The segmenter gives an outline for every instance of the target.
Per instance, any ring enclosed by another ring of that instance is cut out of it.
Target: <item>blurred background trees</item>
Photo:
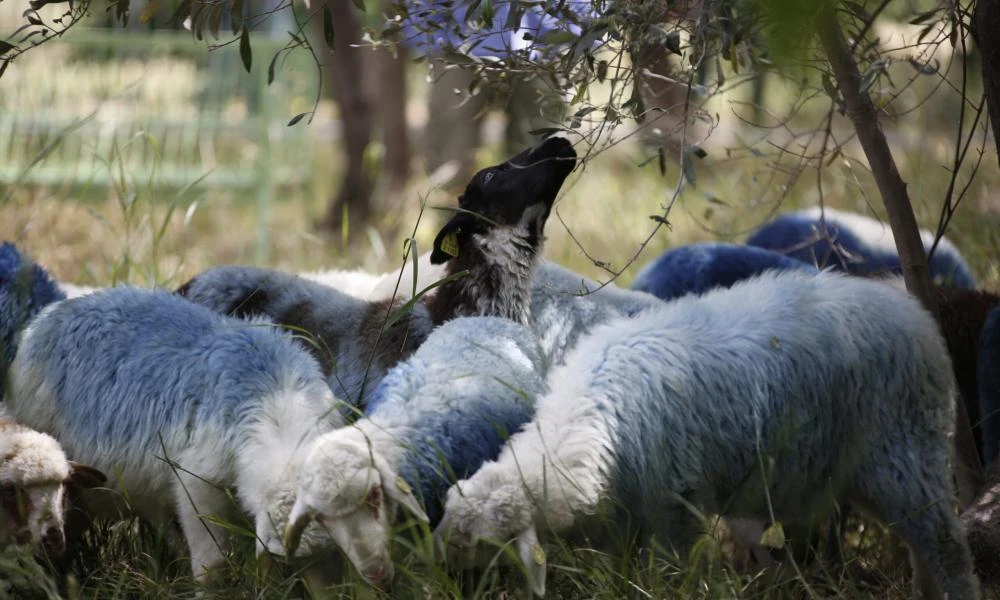
[[[877,175],[890,167],[878,167],[867,147],[859,154],[855,145],[877,120],[891,122],[879,165],[893,163],[888,147],[916,110],[939,110],[928,118],[951,131],[950,181],[940,195],[939,229],[945,229],[977,170],[969,161],[983,148],[982,85],[971,66],[982,65],[987,91],[994,69],[988,35],[981,56],[968,33],[989,30],[992,1],[957,3],[936,0],[827,1],[816,5],[787,0],[192,0],[30,1],[1,48],[0,69],[21,58],[21,53],[81,24],[162,33],[165,29],[185,30],[212,49],[205,61],[212,75],[200,85],[201,130],[222,119],[215,113],[234,110],[228,90],[241,90],[254,144],[234,148],[243,166],[232,166],[232,177],[254,195],[262,215],[283,187],[309,176],[307,158],[288,149],[321,132],[343,157],[315,225],[339,239],[356,238],[371,225],[380,231],[399,230],[414,199],[406,184],[417,173],[454,194],[477,165],[483,140],[503,140],[506,153],[558,130],[587,141],[588,160],[630,139],[641,139],[636,163],[666,175],[657,226],[663,225],[674,201],[686,193],[714,196],[699,173],[718,175],[712,160],[741,160],[760,152],[760,139],[782,154],[768,167],[793,170],[783,186],[789,190],[809,172],[818,176],[819,194],[823,197],[823,174],[839,159],[856,160],[864,153]],[[854,65],[859,79],[852,96],[871,99],[872,121],[852,132],[850,96],[829,55],[838,30],[847,46],[841,57]],[[197,164],[212,170],[205,181],[225,180],[224,131],[199,139],[192,166],[176,179],[190,178]],[[306,129],[319,116],[311,133],[280,132],[274,122],[295,123],[289,129]],[[921,256],[904,260],[919,272]],[[278,95],[294,87],[296,98]],[[761,185],[758,197],[775,193]],[[324,120],[332,103],[336,118]]]

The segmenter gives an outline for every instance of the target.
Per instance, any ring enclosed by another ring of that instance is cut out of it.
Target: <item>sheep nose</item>
[[[390,586],[393,575],[393,570],[390,563],[380,563],[364,571],[364,577],[370,582],[381,589],[386,589]]]
[[[51,527],[45,533],[42,542],[47,554],[54,556],[59,556],[65,551],[65,538],[63,530],[58,527]]]

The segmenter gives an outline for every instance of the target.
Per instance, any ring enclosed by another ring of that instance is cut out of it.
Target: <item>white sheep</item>
[[[548,378],[549,392],[539,400],[535,419],[511,439],[500,457],[448,491],[445,515],[435,534],[457,548],[472,548],[479,538],[514,539],[538,593],[544,593],[544,554],[538,545],[537,528],[559,534],[582,530],[600,514],[610,516],[609,525],[645,549],[656,543],[685,552],[699,528],[691,506],[708,513],[768,520],[771,506],[778,521],[812,520],[834,501],[847,501],[869,510],[909,545],[918,592],[945,592],[952,600],[979,596],[964,533],[951,509],[954,499],[949,462],[955,387],[945,346],[933,318],[908,294],[877,282],[829,273],[773,272],[700,297],[690,296],[595,329]]]
[[[166,292],[117,287],[49,305],[27,327],[10,373],[9,410],[18,421],[56,436],[70,454],[105,471],[118,473],[133,508],[143,517],[161,521],[176,513],[190,550],[193,574],[200,579],[223,560],[225,529],[199,515],[227,516],[233,508],[227,490],[234,487],[239,505],[255,522],[259,551],[280,546],[281,533],[292,505],[301,448],[320,434],[342,424],[334,398],[316,362],[281,330],[268,323],[250,323],[221,316]],[[325,537],[317,530],[317,544],[326,545]]]
[[[75,484],[91,487],[102,484],[107,479],[100,471],[68,460],[60,444],[49,435],[33,430],[0,415],[0,548],[12,544],[28,544],[52,556],[59,556],[65,547],[64,516],[67,486]]]
[[[435,294],[406,307],[401,298],[367,302],[312,281],[275,271],[242,267],[221,267],[204,272],[182,286],[178,292],[190,300],[224,314],[239,316],[263,315],[314,340],[306,344],[321,363],[337,396],[363,408],[378,381],[395,364],[413,353],[434,327],[456,316],[498,316],[527,323],[531,277],[542,243],[544,226],[559,189],[575,165],[576,154],[568,140],[553,137],[499,165],[478,171],[459,200],[460,211],[438,233],[430,259],[433,264],[446,263],[446,276]]]
[[[484,461],[495,459],[506,439],[533,416],[535,398],[543,389],[545,366],[532,332],[522,325],[496,317],[457,318],[436,329],[412,357],[393,368],[378,387],[364,418],[349,426],[323,435],[313,443],[301,470],[299,487],[290,519],[286,545],[291,550],[297,546],[300,533],[311,520],[320,521],[366,580],[378,586],[394,575],[388,547],[398,506],[405,506],[420,519],[437,524],[445,491],[458,479],[470,476]]]
[[[612,320],[635,315],[646,309],[662,306],[664,302],[651,294],[619,288],[611,284],[603,286],[592,280],[549,261],[542,261],[533,280],[530,314],[530,325],[538,338],[543,354],[551,365],[558,365],[563,363],[568,352],[595,326]]]

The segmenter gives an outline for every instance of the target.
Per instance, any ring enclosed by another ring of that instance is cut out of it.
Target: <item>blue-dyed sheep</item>
[[[747,240],[748,245],[769,249],[820,267],[828,266],[855,274],[900,273],[901,267],[891,228],[887,224],[860,214],[816,207],[782,215],[752,233]],[[962,288],[976,288],[975,279],[960,252],[948,239],[942,237],[929,264],[930,275],[939,283]],[[921,230],[920,235],[926,251],[930,251],[935,236],[931,231]]]
[[[22,423],[54,435],[71,455],[119,476],[133,507],[143,516],[157,521],[175,513],[189,545],[194,576],[201,578],[224,559],[225,529],[198,515],[226,515],[232,508],[226,488],[235,488],[240,507],[255,521],[259,552],[280,543],[282,528],[292,505],[298,466],[307,442],[343,423],[336,410],[337,403],[315,361],[282,331],[265,322],[252,323],[224,317],[166,292],[119,287],[56,303],[42,311],[26,329],[10,371],[11,395],[6,401],[13,415]],[[317,528],[314,534],[329,542]]]
[[[706,242],[672,248],[643,267],[632,282],[630,289],[649,293],[667,301],[689,294],[700,294],[718,287],[729,287],[738,282],[770,270],[801,270],[816,273],[818,269],[799,260],[758,247],[724,243]]]
[[[13,243],[5,242],[0,245],[0,333],[2,344],[0,348],[0,374],[4,374],[16,353],[18,334],[37,313],[48,304],[64,299],[65,295],[44,269],[22,255]],[[0,400],[2,400],[5,386],[0,385]]]
[[[879,282],[827,272],[816,274],[772,272],[702,296],[688,296],[636,316],[596,327],[548,377],[549,392],[539,398],[535,419],[511,439],[500,456],[448,491],[445,515],[435,533],[456,548],[472,549],[478,539],[515,540],[538,593],[544,592],[544,553],[538,544],[537,527],[556,533],[590,529],[598,515],[610,516],[610,529],[648,549],[655,542],[685,552],[699,530],[691,504],[703,512],[768,520],[772,506],[775,518],[789,522],[814,519],[835,500],[866,507],[910,546],[918,592],[947,593],[950,599],[979,597],[965,535],[951,508],[954,500],[949,459],[949,437],[953,429],[955,384],[936,322],[910,295]]]
[[[470,317],[453,320],[436,329],[410,359],[394,367],[380,383],[368,407],[367,416],[350,426],[326,434],[314,442],[301,471],[299,489],[289,522],[286,546],[291,550],[297,546],[299,534],[314,518],[323,524],[366,580],[377,585],[393,577],[389,546],[397,505],[402,504],[424,521],[438,522],[445,491],[458,479],[470,476],[484,461],[496,458],[506,438],[533,417],[535,397],[542,392],[545,367],[532,332],[522,325],[496,317]],[[423,510],[414,497],[422,499]]]
[[[367,302],[309,280],[274,271],[237,267],[220,267],[198,275],[177,291],[187,298],[221,313],[237,316],[265,316],[278,323],[296,328],[317,340],[309,345],[329,376],[331,386],[337,395],[363,408],[376,384],[394,364],[412,354],[434,327],[457,316],[500,316],[527,324],[531,277],[541,251],[545,223],[561,186],[576,164],[576,152],[565,138],[551,138],[505,162],[479,171],[458,200],[461,210],[438,233],[430,259],[433,264],[446,263],[446,277],[434,294],[421,299],[401,315],[394,314],[404,306],[402,299]]]

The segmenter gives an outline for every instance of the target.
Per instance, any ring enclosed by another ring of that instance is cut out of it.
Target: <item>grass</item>
[[[342,161],[334,142],[317,133],[335,121],[333,108],[323,103],[308,139],[312,178],[282,188],[264,213],[244,194],[207,186],[168,192],[148,181],[120,180],[109,188],[20,186],[3,192],[0,238],[14,241],[60,280],[87,285],[133,284],[174,287],[203,269],[223,263],[255,263],[259,232],[264,231],[270,248],[264,265],[294,272],[336,267],[383,271],[400,265],[406,236],[422,206],[452,205],[455,197],[434,187],[421,172],[398,197],[386,198],[383,219],[366,228],[332,236],[314,228],[339,180]],[[776,212],[822,202],[836,208],[882,214],[877,191],[856,147],[848,145],[845,156],[824,162],[821,170],[796,156],[818,143],[813,131],[822,106],[786,126],[744,128],[735,116],[745,110],[732,96],[707,103],[708,111],[720,114],[724,126],[704,145],[709,154],[685,174],[672,164],[660,176],[651,149],[630,140],[594,157],[568,181],[549,223],[545,257],[602,280],[621,270],[620,284],[627,284],[641,265],[670,246],[715,239],[740,241],[750,229]],[[854,520],[845,541],[846,563],[808,562],[778,578],[736,570],[727,558],[729,542],[705,536],[685,560],[660,554],[628,559],[557,541],[548,554],[551,598],[906,598],[909,592],[905,555],[882,529]],[[190,579],[183,545],[175,534],[128,521],[101,524],[86,540],[70,580],[59,584],[23,555],[8,551],[0,556],[0,596],[94,598],[175,598],[202,589]],[[909,114],[886,115],[886,128],[921,225],[934,226],[948,182],[955,98],[936,96]],[[499,552],[493,567],[475,577],[443,571],[431,561],[426,541],[401,525],[395,597],[527,597],[517,568]],[[1000,216],[996,157],[990,149],[948,232],[986,288],[1000,289]],[[203,591],[214,598],[296,598],[305,592],[292,567],[279,567],[264,575],[258,574],[245,524],[233,524],[238,542],[230,568]],[[186,83],[152,89],[150,98],[179,94],[167,104],[180,110],[191,104],[197,73],[166,60],[164,75]],[[326,592],[331,597],[380,597],[346,569],[345,581]],[[427,250],[440,217],[429,211],[417,228],[418,250]],[[44,64],[12,67],[1,84],[32,85],[30,73]],[[478,153],[479,164],[491,164],[505,158],[490,144]],[[781,107],[794,94],[776,84],[770,105]],[[418,74],[410,112],[420,115],[422,92]],[[845,119],[837,117],[833,134],[844,140],[851,134]],[[669,225],[661,228],[649,216],[663,214],[682,186],[668,215]],[[115,157],[103,156],[111,169]]]

